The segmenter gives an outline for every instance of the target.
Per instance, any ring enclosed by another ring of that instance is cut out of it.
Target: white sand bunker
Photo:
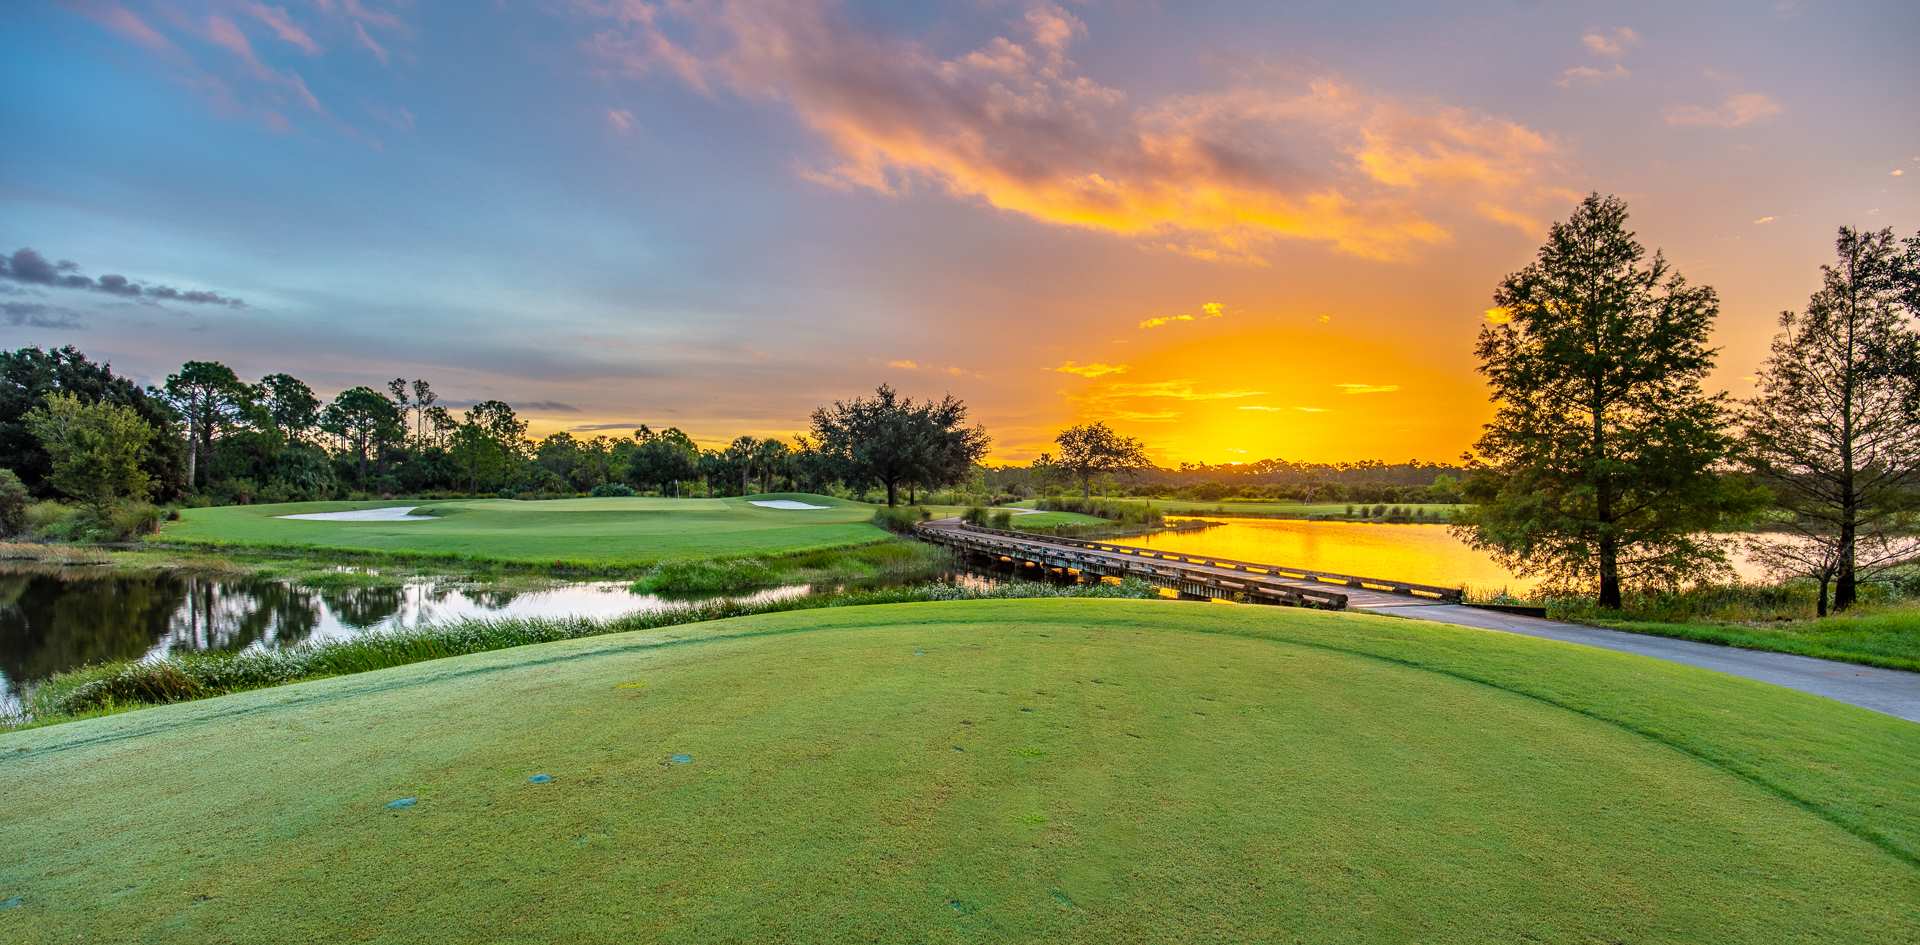
[[[831,508],[830,506],[820,506],[792,500],[778,499],[780,500],[750,500],[750,504],[761,507],[784,510],[821,510]]]
[[[291,514],[277,517],[284,519],[323,521],[368,522],[385,522],[430,521],[434,518],[430,516],[415,516],[411,514],[417,507],[409,506],[336,512]]]

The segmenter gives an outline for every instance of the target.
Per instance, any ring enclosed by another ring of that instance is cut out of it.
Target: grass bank
[[[274,649],[184,652],[157,659],[108,662],[57,675],[33,689],[23,725],[36,726],[138,708],[194,700],[312,679],[363,672],[470,653],[611,633],[660,628],[747,615],[835,607],[907,602],[1023,598],[1145,598],[1158,596],[1158,590],[1143,582],[1130,580],[1119,583],[1062,586],[1016,580],[984,588],[935,583],[759,600],[726,598],[691,602],[682,607],[642,613],[612,620],[467,620]]]
[[[1772,584],[1754,583],[1709,584],[1668,591],[1627,591],[1619,610],[1600,609],[1590,595],[1544,595],[1529,600],[1502,594],[1470,596],[1481,602],[1540,605],[1551,619],[1749,649],[1772,651],[1880,667],[1920,672],[1920,574],[1901,569],[1861,587],[1861,603],[1843,615],[1816,618],[1816,586],[1805,579]]]
[[[1920,601],[1907,597],[1900,589],[1883,586],[1869,590],[1867,602],[1841,615],[1816,618],[1812,589],[1797,582],[1774,586],[1754,585],[1710,586],[1674,592],[1628,595],[1619,611],[1602,610],[1587,598],[1553,598],[1546,602],[1549,617],[1624,630],[1758,650],[1764,650],[1920,672]]]
[[[10,801],[0,825],[0,937],[10,941],[735,941],[1632,942],[1906,943],[1920,938],[1920,726],[1764,684],[1606,651],[1366,616],[1160,602],[1024,600],[829,608],[579,639],[466,656],[0,736],[0,782]]]
[[[656,565],[632,585],[636,592],[685,595],[723,593],[792,584],[825,585],[850,585],[927,581],[953,568],[952,555],[944,548],[905,538],[845,548],[834,548],[769,557],[679,560]]]

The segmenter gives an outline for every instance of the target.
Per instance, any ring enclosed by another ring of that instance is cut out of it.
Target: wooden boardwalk
[[[1463,595],[1460,589],[1176,552],[1154,550],[1125,545],[970,526],[955,520],[941,520],[917,526],[920,537],[967,554],[1058,574],[1121,578],[1136,577],[1187,596],[1332,609],[1390,610],[1398,606],[1460,604]]]

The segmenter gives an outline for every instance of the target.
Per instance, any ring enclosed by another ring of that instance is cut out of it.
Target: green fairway
[[[777,614],[515,648],[1,735],[0,940],[11,942],[503,941],[610,942],[1915,942],[1920,931],[1920,726],[1803,694],[1609,651],[1377,617],[1169,602],[1064,600],[913,604]]]
[[[642,566],[667,561],[752,555],[776,555],[881,541],[886,533],[871,524],[872,506],[816,495],[782,494],[728,499],[594,498],[536,501],[493,499],[440,501],[398,500],[235,506],[186,510],[158,536],[161,541],[239,547],[320,549],[546,565],[601,567]],[[431,517],[415,522],[286,520],[285,515],[385,508],[416,505]],[[749,499],[788,499],[828,507],[823,509],[771,509],[752,505]]]

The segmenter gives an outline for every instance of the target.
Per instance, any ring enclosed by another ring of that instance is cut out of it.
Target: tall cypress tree
[[[1831,582],[1833,611],[1845,610],[1855,602],[1860,576],[1912,559],[1920,543],[1909,536],[1905,518],[1915,505],[1914,487],[1920,486],[1920,430],[1912,413],[1912,353],[1918,344],[1909,319],[1914,314],[1908,262],[1890,230],[1862,233],[1843,226],[1836,240],[1836,262],[1822,267],[1823,281],[1802,313],[1786,312],[1744,416],[1748,463],[1787,513],[1796,541],[1766,544],[1764,558],[1777,569],[1806,574],[1820,581],[1818,613],[1826,615]]]
[[[1477,352],[1498,408],[1479,441],[1470,498],[1478,504],[1456,526],[1461,535],[1519,573],[1545,576],[1554,587],[1596,589],[1601,607],[1619,608],[1623,584],[1669,585],[1725,567],[1725,550],[1708,532],[1749,505],[1751,495],[1716,472],[1730,452],[1724,396],[1706,394],[1701,387],[1715,354],[1706,341],[1719,304],[1711,287],[1689,285],[1657,252],[1651,259],[1627,227],[1628,211],[1622,200],[1592,194],[1563,222],[1554,224],[1534,263],[1504,279],[1493,297],[1507,317],[1482,327]]]

